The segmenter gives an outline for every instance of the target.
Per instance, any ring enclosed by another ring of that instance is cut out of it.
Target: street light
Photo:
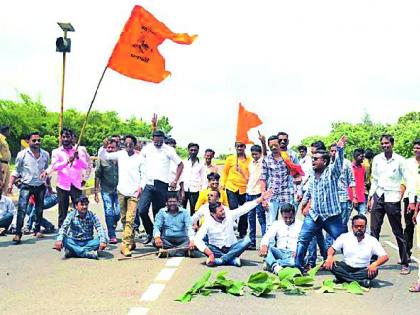
[[[69,53],[71,50],[71,39],[67,37],[67,32],[74,32],[75,30],[71,23],[65,23],[59,22],[57,23],[64,32],[64,36],[56,38],[56,51],[63,54],[62,70],[62,74],[61,97],[61,105],[59,117],[59,124],[58,128],[59,138],[59,143],[61,146],[61,131],[63,124],[64,99],[64,91],[65,73],[66,53]]]

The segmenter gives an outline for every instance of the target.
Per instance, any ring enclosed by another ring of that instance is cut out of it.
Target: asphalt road
[[[248,293],[241,297],[235,297],[220,293],[205,297],[197,297],[185,305],[173,300],[188,289],[208,269],[204,264],[205,258],[161,259],[153,256],[125,261],[118,261],[119,253],[118,247],[113,245],[104,253],[99,261],[80,259],[63,259],[62,254],[52,249],[55,236],[51,235],[37,241],[31,236],[24,236],[22,244],[17,246],[11,244],[12,236],[0,237],[0,314],[171,314],[354,314],[420,314],[420,294],[409,293],[408,288],[417,278],[417,263],[412,263],[412,273],[407,276],[399,276],[399,269],[397,251],[388,245],[387,241],[396,244],[386,221],[381,240],[390,256],[390,261],[382,268],[373,288],[362,296],[351,295],[342,291],[331,294],[320,294],[310,291],[304,296],[291,296],[278,292],[265,298],[258,298]],[[228,267],[213,268],[213,275],[222,270],[227,270],[231,278],[246,281],[251,273],[261,270],[261,259],[255,251],[246,251],[242,268]],[[57,211],[56,207],[45,212],[45,216],[56,223]],[[103,207],[92,202],[90,207],[103,219]],[[332,278],[328,272],[322,272],[317,283],[321,283],[323,279]],[[152,250],[138,243],[137,254]],[[414,256],[420,259],[420,252],[416,249]]]

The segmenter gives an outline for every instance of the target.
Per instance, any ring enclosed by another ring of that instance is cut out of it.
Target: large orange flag
[[[130,17],[126,23],[118,41],[108,62],[108,67],[126,76],[137,79],[158,83],[165,79],[171,73],[165,70],[165,60],[159,52],[158,47],[165,39],[169,39],[177,43],[184,44],[191,44],[197,36],[193,35],[174,33],[164,24],[158,20],[150,13],[142,7],[136,5],[133,9]]]
[[[258,116],[257,114],[248,111],[243,107],[241,103],[239,103],[239,109],[237,127],[236,141],[239,142],[246,144],[253,144],[253,142],[249,140],[248,135],[249,134],[247,134],[249,130],[258,126],[262,124],[262,122]]]

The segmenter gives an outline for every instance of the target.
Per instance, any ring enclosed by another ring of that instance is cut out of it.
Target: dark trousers
[[[374,205],[371,214],[371,235],[379,240],[381,229],[383,222],[385,214],[387,215],[393,233],[396,238],[399,250],[399,253],[402,265],[408,265],[408,261],[406,241],[405,242],[404,235],[401,220],[401,202],[384,202],[384,194],[379,198],[376,194],[372,197],[374,198]]]
[[[237,208],[241,205],[243,205],[246,201],[246,194],[240,194],[239,191],[235,192],[229,191],[231,190],[226,189],[228,200],[230,210],[236,209]],[[247,219],[248,215],[244,213],[239,219],[238,227],[239,237],[242,238],[246,236],[247,234],[248,223]]]
[[[404,214],[405,228],[403,234],[404,234],[404,238],[406,242],[406,249],[408,257],[411,257],[413,244],[413,239],[415,226],[412,220],[414,212],[415,211],[412,211],[408,212],[408,208],[409,202],[408,198],[404,198],[403,203],[404,201]],[[417,202],[417,198],[416,197],[415,202]]]
[[[189,201],[190,207],[190,212],[191,216],[193,215],[195,211],[195,207],[199,196],[199,192],[191,192],[187,191],[189,192],[185,192],[185,197],[183,201],[182,200],[182,205],[185,210]]]
[[[8,229],[11,224],[13,220],[13,214],[7,214],[6,216],[0,219],[0,228],[5,228],[7,231]]]
[[[165,207],[166,201],[166,197],[168,189],[168,184],[160,181],[155,180],[153,185],[146,185],[140,197],[137,210],[140,212],[140,216],[145,230],[148,235],[152,235],[153,229],[153,224],[149,216],[149,212],[150,204],[152,204],[153,217],[155,217],[157,213],[161,208]]]
[[[366,268],[354,268],[348,265],[344,262],[343,261],[339,261],[334,264],[332,269],[331,271],[337,279],[338,280],[342,282],[363,281],[363,280],[374,279],[368,276],[368,269]]]
[[[58,227],[60,228],[64,221],[66,217],[68,212],[69,202],[69,198],[71,198],[72,204],[75,208],[76,200],[82,195],[82,191],[72,185],[71,186],[69,191],[61,189],[62,188],[57,187],[58,205],[58,209],[59,213],[58,218]]]
[[[24,219],[25,217],[30,195],[34,195],[35,203],[35,220],[34,233],[40,232],[40,225],[42,218],[44,202],[45,191],[46,191],[45,185],[36,186],[32,186],[24,184],[22,184],[19,195],[17,216],[16,227],[16,235],[22,235],[22,228],[24,224]]]

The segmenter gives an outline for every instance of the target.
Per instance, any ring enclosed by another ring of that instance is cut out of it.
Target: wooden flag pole
[[[108,67],[109,66],[106,66],[101,76],[94,94],[93,98],[91,102],[88,110],[83,124],[79,135],[78,140],[76,147],[76,152],[79,146],[83,135],[86,127],[90,112],[91,112],[92,107],[97,95],[98,90],[106,71]]]

